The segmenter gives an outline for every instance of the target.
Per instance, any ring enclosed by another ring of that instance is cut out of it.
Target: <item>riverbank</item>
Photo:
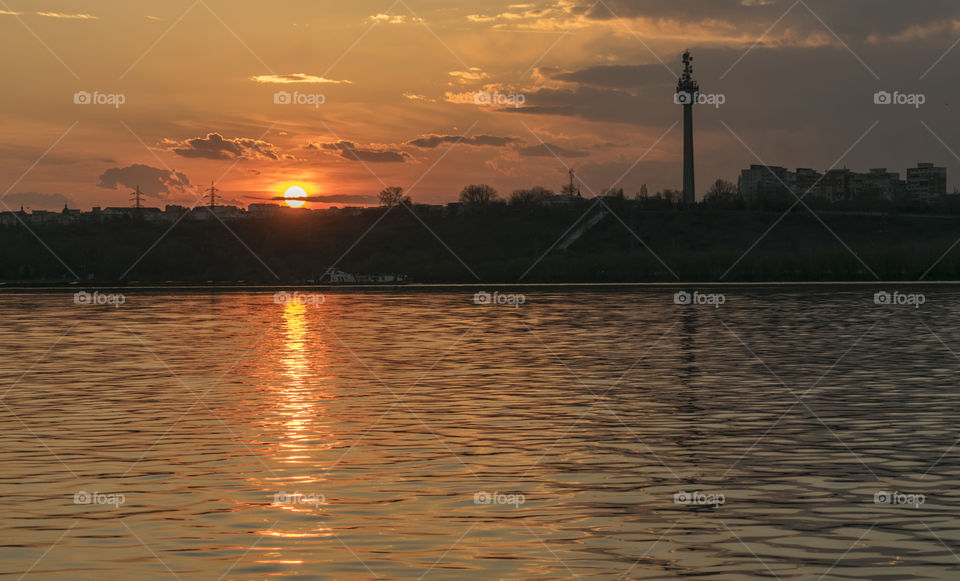
[[[594,215],[585,208],[491,208],[440,217],[397,208],[386,214],[376,210],[349,216],[267,218],[234,222],[184,222],[174,226],[128,221],[0,230],[0,281],[21,285],[71,282],[154,285],[289,285],[317,283],[333,267],[360,273],[401,273],[420,284],[459,284],[681,283],[943,281],[960,280],[960,218],[947,216],[935,220],[920,216],[789,213],[707,210],[651,210],[624,203],[609,212],[572,242],[569,236]]]

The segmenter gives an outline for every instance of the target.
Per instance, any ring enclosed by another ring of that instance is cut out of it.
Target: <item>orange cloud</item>
[[[334,80],[319,76],[311,75],[304,73],[295,73],[289,74],[275,75],[277,74],[254,76],[250,79],[258,83],[271,84],[290,84],[294,83],[315,84],[352,84],[352,82],[347,80]]]

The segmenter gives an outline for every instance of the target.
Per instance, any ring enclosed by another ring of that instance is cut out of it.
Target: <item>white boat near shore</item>
[[[389,274],[371,274],[351,273],[337,269],[333,269],[321,282],[332,284],[354,285],[365,284],[404,284],[408,282],[408,275],[391,273]]]

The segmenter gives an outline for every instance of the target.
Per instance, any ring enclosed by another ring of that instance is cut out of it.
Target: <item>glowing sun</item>
[[[285,203],[291,207],[297,208],[303,206],[305,203],[305,199],[307,196],[306,192],[301,186],[291,186],[284,192]]]

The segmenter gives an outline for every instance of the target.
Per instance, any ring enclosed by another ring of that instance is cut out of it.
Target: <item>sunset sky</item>
[[[384,184],[406,187],[416,202],[452,202],[466,183],[490,183],[506,196],[513,189],[541,184],[559,191],[569,165],[581,175],[585,195],[618,183],[630,196],[646,183],[651,191],[681,187],[681,110],[672,100],[682,51],[690,47],[703,93],[724,95],[725,105],[696,107],[698,194],[718,177],[735,181],[740,169],[758,162],[795,167],[904,170],[922,160],[948,167],[951,190],[960,183],[960,126],[957,122],[960,6],[955,0],[807,0],[608,0],[604,2],[552,0],[519,4],[482,0],[466,3],[432,0],[329,2],[294,0],[271,2],[187,0],[141,2],[0,0],[0,37],[5,57],[2,62],[0,192],[10,207],[48,208],[129,205],[129,190],[139,183],[150,205],[195,204],[197,191],[216,180],[226,199],[243,205],[277,196],[289,185],[298,185],[338,206],[371,203]],[[876,91],[924,94],[922,107],[874,105]],[[520,95],[521,105],[476,103],[478,94]],[[299,94],[302,103],[274,103],[277,91]],[[80,90],[109,103],[74,103]]]

